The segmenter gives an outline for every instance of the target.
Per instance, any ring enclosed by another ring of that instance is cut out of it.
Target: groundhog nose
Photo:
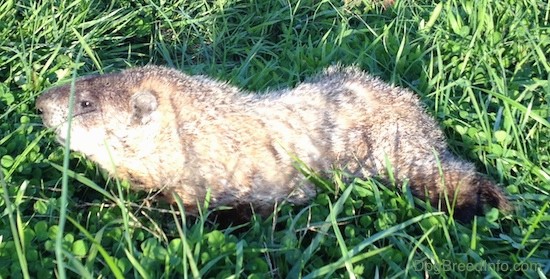
[[[47,99],[45,95],[43,94],[36,99],[35,103],[35,107],[39,115],[40,115],[44,114],[47,110]]]
[[[42,115],[44,112],[43,106],[43,102],[39,101],[41,100],[39,98],[36,102],[35,106],[37,111],[39,115]]]

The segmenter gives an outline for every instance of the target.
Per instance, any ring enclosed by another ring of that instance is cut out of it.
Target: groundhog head
[[[70,149],[83,153],[109,170],[111,165],[120,158],[144,151],[143,142],[153,142],[147,138],[155,134],[160,128],[159,116],[157,112],[158,103],[154,89],[138,85],[143,84],[144,76],[138,73],[127,75],[123,73],[96,76],[90,76],[78,79],[73,84],[71,83],[50,89],[41,95],[36,102],[36,106],[43,120],[44,125],[54,130],[60,143],[64,144],[67,142],[68,120],[71,119],[70,139]],[[71,96],[71,92],[74,92],[72,112],[70,114],[69,103]],[[139,147],[131,142],[140,142]]]

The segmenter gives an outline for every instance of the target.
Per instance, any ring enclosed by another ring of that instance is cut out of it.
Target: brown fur
[[[70,145],[73,150],[82,152],[117,177],[130,180],[133,186],[143,189],[160,189],[180,196],[188,210],[194,211],[210,188],[212,206],[252,204],[260,213],[270,212],[275,202],[283,199],[296,204],[303,204],[316,194],[316,190],[293,165],[294,158],[298,158],[314,170],[323,171],[340,168],[355,176],[388,178],[390,168],[398,183],[407,180],[414,194],[436,203],[447,193],[450,201],[456,196],[455,218],[465,221],[480,213],[484,202],[504,210],[510,208],[507,200],[494,183],[475,171],[473,165],[458,158],[449,152],[442,133],[437,124],[424,110],[416,96],[407,90],[391,86],[355,68],[331,67],[322,74],[294,88],[262,94],[249,94],[229,85],[200,76],[190,76],[169,68],[146,66],[108,75],[85,77],[75,82],[75,98]],[[45,125],[55,129],[60,142],[65,142],[71,84],[50,89],[39,98],[36,105],[41,113]]]

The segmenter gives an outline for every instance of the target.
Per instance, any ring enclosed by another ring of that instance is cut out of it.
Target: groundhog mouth
[[[58,135],[57,134],[56,139],[61,145],[65,145],[66,143],[65,137],[64,139],[62,136]]]
[[[65,145],[66,143],[66,139],[64,135],[65,132],[65,135],[67,131],[66,130],[64,131],[59,127],[55,129],[56,139],[61,145]]]
[[[65,145],[67,140],[66,137],[67,132],[66,127],[68,126],[63,124],[68,124],[68,119],[66,119],[60,124],[56,125],[46,124],[46,121],[43,121],[46,127],[54,130],[54,131],[56,135],[56,139],[60,144]],[[94,111],[86,111],[88,112],[83,112],[77,113],[75,114],[71,117],[73,122],[77,118],[90,113]],[[71,131],[71,135],[72,137],[72,133]]]

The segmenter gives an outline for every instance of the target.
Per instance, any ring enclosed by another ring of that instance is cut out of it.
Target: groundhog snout
[[[35,105],[36,109],[38,113],[42,119],[43,123],[46,127],[53,127],[62,123],[54,123],[59,121],[59,119],[63,113],[61,108],[58,103],[57,105],[53,103],[51,99],[46,93],[37,98]],[[57,119],[58,121],[54,121]]]
[[[45,122],[47,114],[47,109],[45,99],[43,95],[37,99],[35,106],[38,113],[38,115],[40,115],[44,121]]]
[[[39,115],[43,115],[45,109],[44,107],[44,103],[41,97],[40,96],[37,100],[35,105],[38,113]]]

